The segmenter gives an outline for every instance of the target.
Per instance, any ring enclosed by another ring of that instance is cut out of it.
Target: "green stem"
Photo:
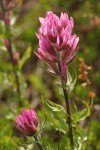
[[[40,144],[36,135],[33,136],[37,144],[39,149],[42,150],[43,150],[43,148],[41,144]]]
[[[67,118],[66,123],[68,122],[69,130],[69,135],[71,147],[73,149],[74,144],[73,137],[72,124],[71,116],[70,107],[68,96],[67,90],[65,86],[64,88],[64,81],[62,76],[61,65],[60,61],[59,60],[58,64],[60,75],[61,82],[64,95],[66,107]]]

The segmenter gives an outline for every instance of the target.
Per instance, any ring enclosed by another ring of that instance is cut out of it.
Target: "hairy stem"
[[[41,144],[40,144],[36,135],[33,136],[37,144],[39,149],[42,150],[43,150],[43,148]]]
[[[60,75],[60,77],[62,85],[63,92],[65,100],[66,108],[67,118],[66,123],[68,123],[69,129],[69,133],[70,143],[73,150],[74,143],[73,138],[72,124],[71,116],[70,107],[68,96],[67,90],[65,86],[64,88],[64,81],[62,76],[61,65],[60,61],[59,60],[58,64]]]

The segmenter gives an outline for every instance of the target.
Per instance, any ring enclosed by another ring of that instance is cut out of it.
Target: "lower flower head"
[[[33,136],[37,131],[38,122],[38,118],[36,112],[32,110],[32,108],[29,109],[31,110],[24,110],[23,108],[22,113],[22,114],[17,116],[16,119],[16,125],[19,130],[24,134],[28,136]]]

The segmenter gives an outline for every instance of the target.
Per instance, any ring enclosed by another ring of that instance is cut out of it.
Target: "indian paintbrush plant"
[[[39,18],[41,24],[37,36],[39,40],[39,44],[38,53],[35,53],[40,59],[45,61],[51,68],[53,72],[59,76],[61,81],[61,85],[63,90],[64,97],[66,105],[66,111],[67,115],[66,122],[68,125],[69,129],[68,134],[70,141],[71,146],[72,148],[74,147],[73,130],[72,125],[72,121],[70,107],[68,96],[67,82],[68,78],[67,80],[68,63],[69,64],[73,61],[77,54],[77,46],[79,39],[76,34],[73,34],[73,32],[74,22],[72,17],[69,18],[67,13],[61,13],[60,18],[54,14],[50,11],[51,12],[47,12],[47,15],[45,19],[43,18]]]
[[[46,111],[45,115],[49,118],[49,121],[51,125],[56,130],[57,130],[60,136],[56,148],[54,148],[48,141],[48,145],[44,140],[43,142],[43,137],[45,140],[45,134],[41,136],[41,142],[38,141],[38,130],[37,132],[38,120],[37,115],[32,109],[28,110],[22,110],[22,115],[17,116],[16,121],[16,125],[17,127],[24,135],[29,136],[33,136],[36,141],[39,148],[40,149],[52,149],[57,150],[55,149],[64,150],[79,150],[82,148],[82,144],[87,138],[86,134],[84,132],[79,124],[80,120],[82,120],[86,118],[86,117],[90,115],[90,111],[92,106],[85,101],[83,101],[83,104],[87,107],[79,112],[75,103],[71,98],[71,94],[74,88],[76,79],[72,79],[72,78],[69,71],[69,64],[71,64],[74,60],[77,55],[78,51],[78,50],[77,46],[79,41],[79,37],[75,34],[73,32],[74,25],[74,21],[72,17],[69,17],[67,13],[61,13],[60,17],[59,17],[51,11],[48,11],[46,17],[44,18],[39,18],[40,23],[40,27],[37,34],[36,33],[38,40],[39,38],[39,45],[38,52],[34,52],[37,57],[48,65],[49,70],[45,70],[53,74],[60,80],[59,85],[60,83],[60,88],[62,88],[63,98],[65,103],[65,107],[64,107],[53,102],[45,98],[43,101],[45,105]],[[45,124],[44,127],[45,129]]]

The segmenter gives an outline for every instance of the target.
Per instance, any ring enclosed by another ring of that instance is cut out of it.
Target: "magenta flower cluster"
[[[58,72],[57,63],[59,60],[62,66],[63,73],[65,73],[65,65],[71,63],[75,57],[77,53],[77,49],[76,49],[79,39],[76,34],[72,34],[73,29],[74,25],[74,22],[72,17],[69,18],[67,13],[61,13],[60,17],[59,17],[52,12],[51,11],[47,12],[46,18],[39,18],[41,26],[40,24],[40,27],[37,36],[39,40],[39,44],[38,53],[34,53],[38,56],[37,57],[49,64],[53,70],[53,71],[57,73]]]
[[[32,110],[32,108],[29,109],[31,110],[24,110],[23,108],[22,113],[22,114],[16,117],[16,125],[19,130],[24,134],[28,136],[33,136],[37,131],[38,122],[38,118],[36,112]]]

